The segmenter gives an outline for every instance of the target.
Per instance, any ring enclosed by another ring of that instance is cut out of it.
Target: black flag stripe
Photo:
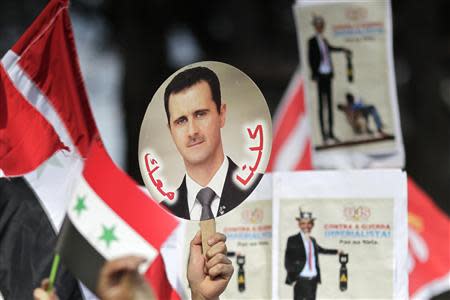
[[[66,215],[62,226],[56,248],[56,252],[60,254],[62,263],[72,272],[75,277],[79,278],[84,285],[93,292],[95,292],[99,273],[106,260],[83,236],[72,223],[70,219]]]

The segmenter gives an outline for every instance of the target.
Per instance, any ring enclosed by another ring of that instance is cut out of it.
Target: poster
[[[354,170],[352,171],[328,171],[280,172],[266,174],[254,192],[244,203],[228,214],[217,219],[217,232],[223,232],[227,237],[227,248],[234,267],[234,273],[221,299],[293,299],[294,285],[286,285],[287,272],[285,262],[288,239],[300,233],[299,223],[300,209],[305,213],[309,213],[314,222],[310,235],[322,249],[337,251],[329,254],[318,253],[318,265],[320,269],[321,283],[317,285],[317,299],[408,299],[407,247],[407,211],[406,174],[400,170]],[[169,274],[178,274],[185,295],[190,295],[186,275],[186,268],[190,241],[199,229],[199,223],[185,221],[178,231],[176,243],[172,245],[172,255],[170,260],[166,260],[171,266]]]
[[[229,258],[232,262],[234,267],[234,272],[226,290],[220,297],[222,299],[271,299],[272,292],[271,289],[272,274],[271,270],[272,260],[272,174],[265,174],[255,191],[251,194],[247,200],[228,214],[216,219],[216,231],[223,233],[228,237],[226,242]],[[182,266],[186,266],[187,262],[189,245],[190,240],[200,228],[198,222],[186,222],[186,226],[184,238],[182,242],[185,250]],[[186,271],[184,268],[182,277],[184,281],[185,294],[190,295],[187,282]]]
[[[206,61],[185,66],[167,78],[155,93],[147,108],[141,127],[139,142],[139,162],[142,178],[152,197],[178,217],[189,220],[195,220],[222,216],[235,208],[247,198],[258,184],[264,173],[270,156],[272,132],[270,115],[267,104],[260,90],[248,76],[233,66],[218,62]],[[211,204],[211,212],[207,215],[201,215],[202,209],[196,198],[201,189],[205,200],[212,191],[216,196]]]
[[[305,87],[308,115],[312,125],[313,164],[317,168],[333,168],[404,167],[404,153],[400,125],[395,82],[392,48],[392,31],[390,1],[367,0],[363,1],[300,0],[294,7],[303,75],[305,79]]]
[[[363,298],[386,299],[407,299],[407,283],[406,260],[407,238],[406,175],[398,170],[381,170],[377,171],[326,171],[287,173],[278,173],[274,175],[273,246],[273,297],[281,299],[293,299],[294,290],[301,287],[304,281],[299,281],[298,272],[303,279],[303,272],[311,266],[316,270],[315,280],[320,277],[322,283],[316,284],[317,292],[317,299],[359,299]],[[301,226],[300,220],[308,219],[313,221],[309,236],[317,255],[310,266],[309,257],[302,243],[306,232]],[[289,277],[288,273],[300,261],[301,263],[289,285],[285,283]]]

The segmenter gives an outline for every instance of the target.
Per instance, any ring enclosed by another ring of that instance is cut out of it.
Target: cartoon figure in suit
[[[332,81],[334,74],[331,52],[344,52],[350,57],[352,53],[349,49],[340,47],[332,46],[323,35],[325,24],[323,17],[319,16],[314,16],[312,23],[315,29],[316,34],[308,40],[308,60],[311,72],[311,76],[312,80],[316,81],[318,89],[319,111],[319,117],[321,133],[323,141],[326,143],[331,140],[339,142],[333,131],[333,104]],[[325,117],[327,117],[327,125],[325,122]]]
[[[321,283],[321,278],[319,260],[319,254],[328,254],[335,255],[342,252],[335,249],[328,249],[322,248],[310,234],[313,227],[315,218],[313,218],[311,212],[304,212],[300,210],[300,215],[297,219],[300,230],[299,233],[289,237],[287,243],[284,262],[287,273],[286,284],[291,285],[295,283],[294,288],[294,300],[311,300],[316,299],[317,284]]]

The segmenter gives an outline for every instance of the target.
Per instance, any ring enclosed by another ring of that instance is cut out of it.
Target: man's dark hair
[[[354,98],[353,94],[349,93],[346,93],[346,97],[348,105],[349,104],[353,104],[354,102]]]
[[[190,69],[185,70],[177,74],[167,86],[165,90],[164,97],[164,102],[165,110],[168,122],[170,127],[169,100],[170,94],[175,94],[180,92],[204,80],[209,85],[211,92],[213,101],[215,102],[217,110],[220,114],[221,99],[220,84],[217,75],[213,71],[208,68],[204,67],[195,67]]]

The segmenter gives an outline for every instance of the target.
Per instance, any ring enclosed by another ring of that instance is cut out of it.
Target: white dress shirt
[[[316,263],[315,259],[314,244],[313,244],[311,239],[305,235],[301,230],[300,232],[305,250],[306,256],[306,262],[304,267],[300,273],[299,275],[303,277],[312,277],[317,276]],[[309,263],[308,265],[309,257],[310,255],[312,260],[311,262],[312,266],[312,269],[309,268]],[[311,242],[311,252],[310,254],[309,247],[309,242]]]
[[[211,188],[215,193],[216,195],[214,199],[211,204],[211,209],[214,216],[216,217],[217,215],[221,197],[228,169],[229,163],[227,157],[225,157],[223,162],[216,173],[212,178],[210,182],[206,186],[202,186],[195,182],[187,173],[186,176],[187,198],[190,215],[190,220],[200,220],[201,215],[202,207],[200,203],[196,198],[197,194],[202,188],[207,187]]]
[[[320,62],[319,71],[320,74],[330,74],[331,72],[331,68],[330,55],[328,47],[325,42],[322,36],[320,35],[316,35],[316,38],[318,43],[322,58]]]

